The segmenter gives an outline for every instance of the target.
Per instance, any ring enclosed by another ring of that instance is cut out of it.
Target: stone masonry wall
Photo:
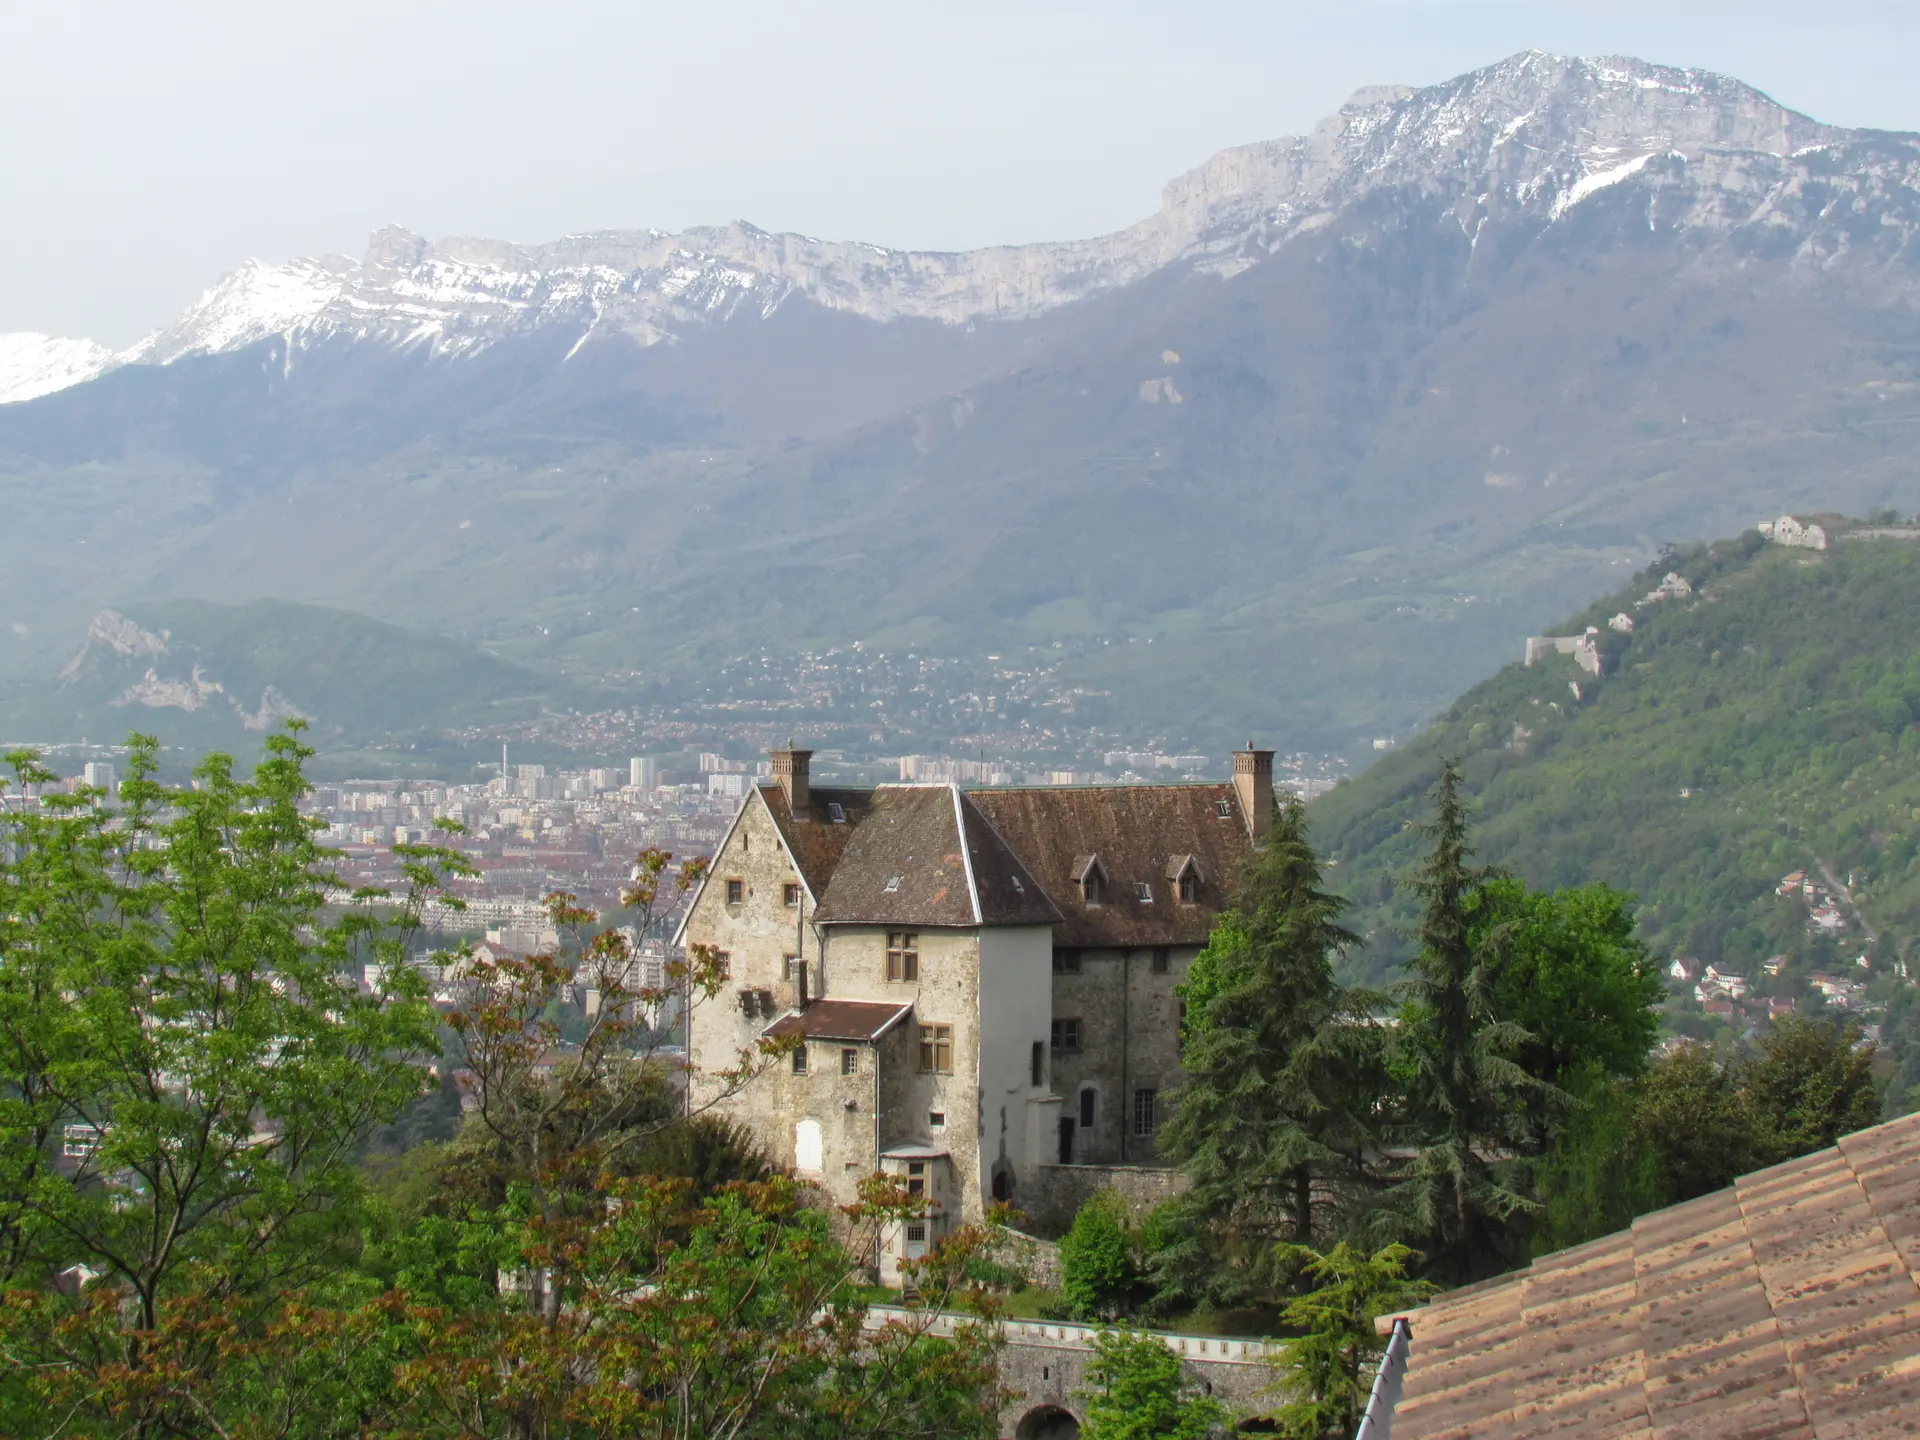
[[[1158,1116],[1165,1117],[1165,1097],[1179,1082],[1179,1009],[1173,988],[1183,979],[1198,949],[1180,946],[1166,951],[1166,970],[1156,973],[1154,949],[1078,951],[1078,974],[1056,963],[1053,979],[1053,1018],[1079,1020],[1079,1050],[1050,1051],[1051,1083],[1063,1102],[1061,1115],[1076,1119],[1072,1159],[1075,1163],[1152,1165],[1158,1157],[1153,1137],[1133,1134],[1136,1094],[1145,1088],[1156,1091]],[[1083,1089],[1094,1090],[1094,1125],[1090,1128],[1078,1126]]]
[[[1038,1235],[1056,1237],[1065,1233],[1076,1211],[1097,1192],[1110,1188],[1118,1193],[1135,1219],[1143,1218],[1153,1208],[1185,1191],[1188,1182],[1184,1173],[1176,1169],[1156,1167],[1087,1165],[1045,1166],[1030,1180],[1020,1199],[1020,1207],[1027,1217],[1024,1228]]]

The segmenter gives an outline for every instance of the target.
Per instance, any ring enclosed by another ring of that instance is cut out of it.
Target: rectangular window
[[[909,1222],[906,1227],[906,1234],[908,1242],[914,1244],[924,1243],[926,1239],[926,1226],[924,1222]]]
[[[783,903],[789,908],[798,908],[800,901],[800,884],[789,882],[783,885]]]
[[[1051,1023],[1051,1048],[1057,1052],[1077,1052],[1080,1048],[1080,1020],[1076,1018],[1054,1019]]]
[[[857,1075],[859,1071],[859,1049],[849,1047],[841,1050],[841,1075]]]
[[[917,932],[889,932],[886,965],[886,977],[889,982],[916,983],[918,978]]]
[[[803,1042],[792,1054],[792,1073],[805,1075],[808,1071],[808,1055],[806,1046]]]
[[[1092,1088],[1081,1089],[1079,1096],[1079,1124],[1082,1128],[1091,1129],[1095,1122],[1096,1093]]]
[[[713,966],[719,980],[724,981],[731,979],[730,952],[722,950],[715,950],[712,956]]]
[[[1076,949],[1055,949],[1052,956],[1052,969],[1055,974],[1078,974],[1082,972],[1081,953]]]
[[[1133,1134],[1137,1137],[1152,1136],[1156,1127],[1157,1090],[1149,1088],[1141,1088],[1134,1092]]]
[[[929,1112],[928,1118],[929,1128],[935,1131],[941,1131],[946,1128],[947,1118],[945,1112]]]
[[[730,877],[726,882],[726,903],[730,905],[738,905],[744,902],[744,880]]]
[[[1169,973],[1170,965],[1170,953],[1168,947],[1157,947],[1152,951],[1151,968],[1151,973],[1161,975]]]
[[[1190,869],[1182,873],[1178,881],[1178,899],[1183,903],[1193,904],[1197,898],[1198,881],[1196,875]]]
[[[1042,1041],[1034,1041],[1031,1048],[1030,1065],[1030,1083],[1033,1088],[1041,1088],[1045,1082],[1045,1047]]]
[[[952,1073],[953,1063],[953,1031],[951,1025],[921,1025],[920,1030],[920,1068],[923,1073]]]

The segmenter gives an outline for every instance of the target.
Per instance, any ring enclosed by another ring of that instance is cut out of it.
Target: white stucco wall
[[[1050,926],[988,928],[979,933],[979,1035],[980,1155],[973,1171],[979,1182],[976,1203],[983,1206],[991,1201],[992,1176],[996,1165],[1011,1168],[1015,1182],[1013,1201],[1018,1205],[1020,1184],[1030,1170],[1029,1157],[1037,1153],[1028,1126],[1044,1122],[1056,1112],[1031,1102],[1051,1092],[1047,1044],[1052,1013],[1052,932]],[[1042,1048],[1042,1085],[1031,1084],[1031,1052],[1036,1041]]]

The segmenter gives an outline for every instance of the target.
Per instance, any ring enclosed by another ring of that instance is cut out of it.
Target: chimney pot
[[[1234,752],[1234,772],[1233,781],[1251,838],[1257,842],[1267,834],[1271,825],[1275,804],[1273,781],[1273,765],[1274,751],[1254,749],[1250,740],[1246,749]]]
[[[794,748],[790,739],[788,747],[769,751],[773,776],[785,795],[790,813],[797,818],[801,817],[810,805],[810,768],[811,750]]]

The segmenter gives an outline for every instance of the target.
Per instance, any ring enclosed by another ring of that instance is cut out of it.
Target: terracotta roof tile
[[[1743,1178],[1733,1188],[1643,1217],[1627,1232],[1540,1260],[1507,1283],[1444,1295],[1413,1317],[1412,1358],[1392,1431],[1397,1440],[1521,1436],[1741,1440],[1920,1435],[1920,1291],[1913,1263],[1920,1237],[1920,1115],[1847,1137],[1840,1146]]]

